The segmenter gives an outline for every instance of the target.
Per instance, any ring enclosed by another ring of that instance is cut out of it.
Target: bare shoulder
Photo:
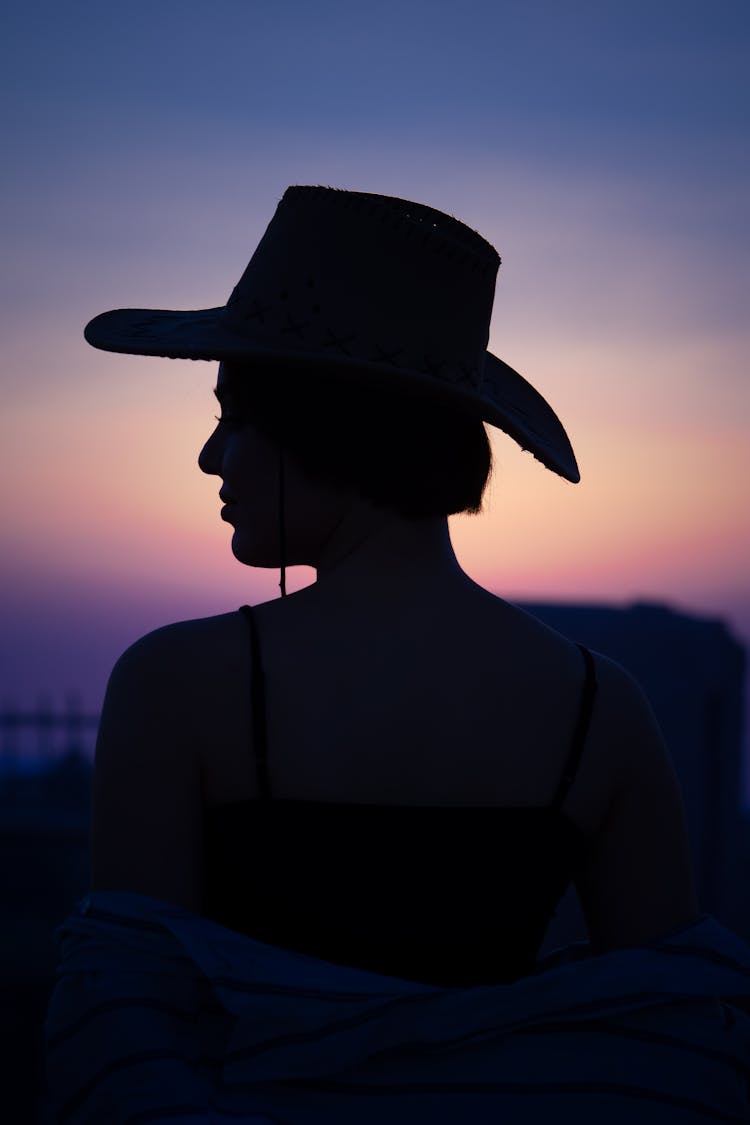
[[[615,661],[596,653],[597,693],[589,734],[593,746],[605,747],[612,767],[612,789],[607,811],[575,881],[593,947],[599,952],[622,946],[647,943],[694,920],[699,914],[682,792],[671,757],[645,693],[636,680]]]
[[[206,671],[233,664],[244,652],[243,642],[246,628],[238,611],[172,623],[158,628],[144,635],[126,649],[115,664],[112,675],[118,679],[127,676],[141,681],[145,689],[159,685],[164,689],[174,686],[185,687],[190,682],[204,676]]]
[[[233,663],[242,659],[241,622],[237,613],[173,624],[149,633],[129,647],[114,665],[107,689],[97,739],[94,774],[91,849],[91,881],[94,888],[132,891],[198,909],[202,893],[201,823],[203,795],[200,747],[213,732],[206,724],[218,722],[213,703]]]
[[[574,878],[593,949],[598,953],[622,946],[645,944],[696,919],[699,913],[682,791],[669,751],[646,694],[636,679],[621,664],[598,652],[592,652],[597,685],[582,762],[565,806],[578,822],[591,824],[585,856]],[[536,653],[542,654],[546,670],[558,668],[562,678],[568,675],[571,651],[578,661],[578,676],[582,677],[580,653],[570,641],[567,651],[559,636],[532,618],[521,625]]]
[[[650,784],[659,781],[663,787],[669,780],[670,788],[680,789],[669,751],[646,693],[636,678],[616,661],[598,652],[593,653],[597,687],[590,727],[591,742],[606,747],[613,774],[613,797],[635,785],[640,785],[647,796]]]
[[[245,620],[239,611],[177,622],[149,631],[125,650],[117,661],[110,676],[102,712],[96,759],[102,759],[108,747],[114,748],[127,740],[131,757],[135,752],[135,737],[145,768],[158,768],[159,763],[181,767],[191,756],[199,762],[198,769],[204,775],[204,755],[217,757],[225,747],[247,737],[247,693],[243,688],[250,680],[250,651]]]
[[[644,691],[634,676],[615,660],[595,650],[590,650],[593,661],[596,684],[590,731],[592,739],[606,741],[610,756],[614,756],[617,750],[627,742],[629,730],[635,726],[646,727],[650,735],[654,732],[657,725]]]
[[[602,758],[613,783],[632,773],[640,774],[650,764],[668,761],[668,754],[652,709],[642,686],[621,664],[600,652],[592,651],[596,688],[586,746],[586,759]],[[512,624],[511,644],[522,673],[527,674],[528,666],[534,669],[533,681],[551,690],[555,683],[573,699],[579,699],[584,679],[584,665],[579,645],[524,609],[508,602],[497,608]]]

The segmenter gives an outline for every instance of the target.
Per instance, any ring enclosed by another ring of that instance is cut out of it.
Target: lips
[[[235,498],[222,489],[219,494],[219,498],[223,502],[223,506],[220,512],[220,518],[223,520],[229,520],[232,508],[236,502]]]

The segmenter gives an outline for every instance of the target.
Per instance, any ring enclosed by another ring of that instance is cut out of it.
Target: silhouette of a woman
[[[401,199],[315,187],[288,188],[227,306],[195,312],[116,310],[93,319],[85,335],[95,347],[127,353],[220,361],[216,389],[222,415],[200,454],[200,469],[216,477],[236,559],[250,566],[282,568],[295,563],[315,567],[318,581],[300,591],[242,611],[167,626],[141,639],[120,658],[110,678],[97,745],[94,792],[92,892],[128,892],[201,916],[275,949],[303,954],[320,966],[350,966],[409,982],[453,988],[519,982],[534,973],[540,945],[556,905],[572,879],[579,893],[594,955],[650,943],[699,919],[679,785],[650,708],[637,684],[614,662],[579,646],[469,579],[455,559],[446,516],[479,509],[492,462],[484,422],[500,427],[550,469],[574,483],[580,476],[564,429],[547,403],[522,377],[486,350],[499,256],[476,232],[437,210]]]
[[[92,886],[138,891],[200,911],[248,934],[331,959],[434,982],[481,984],[530,972],[557,900],[574,877],[593,943],[599,951],[648,940],[697,916],[680,795],[668,757],[641,691],[622,669],[600,655],[588,667],[577,646],[471,581],[454,558],[446,516],[479,509],[491,459],[482,418],[501,426],[552,469],[574,482],[579,474],[566,434],[549,407],[519,375],[485,351],[498,256],[478,234],[443,213],[399,199],[322,188],[290,187],[226,308],[186,313],[122,310],[98,316],[85,330],[90,344],[117,351],[221,360],[216,391],[222,416],[200,455],[200,468],[218,478],[235,557],[253,567],[307,564],[317,570],[317,583],[287,598],[212,619],[180,623],[144,637],[119,660],[109,685],[97,749]]]

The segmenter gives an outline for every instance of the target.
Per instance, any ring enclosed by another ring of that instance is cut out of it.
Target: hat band
[[[321,316],[319,306],[312,304],[307,311],[290,310],[287,292],[282,292],[277,302],[272,302],[265,296],[238,296],[236,289],[219,318],[227,330],[262,347],[278,349],[285,354],[298,353],[301,358],[363,363],[439,380],[447,384],[476,392],[481,388],[483,375],[484,347],[475,363],[459,358],[450,359],[425,351],[420,352],[391,341],[376,341],[354,330],[333,327]]]

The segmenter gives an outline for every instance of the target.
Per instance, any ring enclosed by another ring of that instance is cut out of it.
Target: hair
[[[303,374],[283,368],[261,373],[232,366],[233,388],[243,418],[280,443],[312,475],[355,490],[377,506],[389,506],[408,519],[481,512],[482,497],[492,469],[492,450],[483,422],[446,400],[434,400],[428,396],[335,380],[321,370],[306,370]]]

